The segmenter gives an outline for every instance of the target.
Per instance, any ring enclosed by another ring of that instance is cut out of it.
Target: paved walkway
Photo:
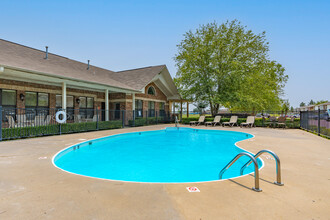
[[[275,162],[266,155],[262,156],[267,165],[260,171],[262,193],[258,193],[251,190],[254,183],[253,175],[225,181],[193,184],[162,184],[132,183],[94,179],[75,175],[64,172],[54,167],[51,161],[54,154],[64,148],[85,139],[91,139],[114,134],[127,132],[160,129],[166,127],[163,125],[94,132],[11,141],[0,142],[0,219],[125,219],[153,219],[157,220],[188,219],[204,220],[223,219],[330,219],[330,141],[300,130],[292,130],[257,128],[248,129],[234,128],[226,128],[226,130],[235,130],[248,132],[254,134],[255,138],[239,142],[239,146],[254,153],[262,149],[269,149],[277,153],[281,159],[282,167],[282,179],[285,185],[280,187],[273,184],[275,177]],[[199,193],[190,193],[186,191],[186,186],[196,186],[202,191]],[[224,129],[218,127],[210,129]]]

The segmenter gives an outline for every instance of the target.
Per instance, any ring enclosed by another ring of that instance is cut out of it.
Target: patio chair
[[[272,116],[270,117],[268,122],[265,122],[265,126],[266,125],[270,127],[275,127],[276,123],[276,117],[274,116]]]
[[[238,116],[231,116],[230,121],[228,122],[223,122],[222,124],[223,126],[227,125],[233,127],[236,123],[236,126],[238,126],[237,122]]]
[[[210,125],[213,126],[211,125],[216,126],[216,124],[222,125],[221,124],[220,120],[221,122],[221,116],[216,116],[212,122],[206,122],[205,125],[206,126]]]
[[[16,123],[15,125],[15,121],[12,116],[8,116],[8,114],[6,117],[8,121],[8,125],[10,125],[7,127],[12,128],[19,127]]]
[[[286,127],[286,117],[284,116],[282,116],[278,118],[278,122],[275,124],[279,127],[287,128]]]
[[[248,116],[246,122],[244,123],[242,123],[241,122],[240,127],[245,127],[243,126],[250,127],[252,128],[254,125],[255,120],[255,116]]]
[[[44,125],[46,126],[50,124],[52,117],[51,115],[47,115],[45,120],[44,121]]]
[[[204,123],[205,119],[205,116],[200,116],[199,120],[197,121],[192,121],[191,120],[190,125],[196,125],[197,126]]]
[[[82,120],[81,115],[75,115],[74,121],[75,123],[79,123],[83,121]]]
[[[98,115],[95,114],[93,117],[92,121],[95,122],[99,121],[98,120]]]
[[[37,115],[36,117],[35,115],[34,121],[34,125],[39,126],[45,125],[44,124],[44,120],[45,116],[43,115]]]
[[[28,122],[25,114],[18,114],[17,116],[16,114],[17,123],[19,127],[23,127],[28,125]]]

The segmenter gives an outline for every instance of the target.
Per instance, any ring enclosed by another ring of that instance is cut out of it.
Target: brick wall
[[[25,94],[26,91],[49,93],[49,108],[56,108],[56,94],[60,95],[62,92],[61,86],[42,85],[40,84],[25,82],[10,80],[6,80],[0,79],[0,88],[7,89],[12,89],[17,91],[17,108],[25,108],[25,100],[22,102],[20,99],[20,94],[26,95]],[[136,94],[135,99],[143,99],[143,109],[144,111],[148,110],[148,101],[155,101],[155,110],[159,111],[159,101],[162,101],[168,104],[167,98],[163,92],[153,83],[149,83],[145,88],[145,94]],[[105,96],[104,92],[97,92],[85,90],[77,89],[67,88],[67,95],[74,96],[74,102],[75,114],[79,114],[79,104],[75,102],[77,98],[81,96],[94,97],[94,108],[101,108],[101,103],[104,102]],[[110,103],[109,110],[115,110],[115,103],[120,103],[120,110],[132,110],[132,95],[123,93],[110,93],[109,96]],[[153,85],[156,95],[151,95],[147,94],[148,88]],[[168,110],[168,105],[165,105],[165,110]],[[113,100],[113,102],[110,101]]]

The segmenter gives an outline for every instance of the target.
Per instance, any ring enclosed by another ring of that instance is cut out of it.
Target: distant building
[[[322,110],[326,110],[330,109],[330,102],[326,102],[328,103],[324,103],[316,105],[311,105],[298,108],[299,111],[314,111],[319,109]]]

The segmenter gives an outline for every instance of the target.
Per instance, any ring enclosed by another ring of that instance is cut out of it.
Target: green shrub
[[[135,127],[148,125],[152,125],[160,123],[165,123],[165,118],[163,117],[149,117],[147,118],[136,118],[134,123],[134,120],[129,120],[129,126],[134,127],[135,125]]]
[[[297,118],[293,121],[295,122],[291,122],[288,118],[286,124],[287,128],[299,128],[300,126],[300,120],[301,119]],[[265,127],[267,122],[269,122],[269,119],[256,118],[255,121],[255,126],[258,127]],[[192,121],[198,121],[199,117],[191,117],[187,118],[182,118],[181,123],[184,124],[188,124]],[[238,118],[237,122],[239,126],[242,122],[246,122],[246,118]],[[230,120],[230,118],[221,118],[221,123],[224,122],[229,122]],[[212,121],[215,119],[212,117],[206,117],[205,121]]]
[[[82,132],[89,131],[97,131],[97,122],[85,122],[83,123],[69,123],[58,125],[60,124],[54,124],[46,126],[25,127],[13,128],[2,128],[2,140],[11,139],[15,139],[27,137],[34,137],[41,136],[62,134]],[[122,123],[121,119],[116,121],[105,121],[99,122],[98,128],[99,130],[110,129],[122,128]]]

